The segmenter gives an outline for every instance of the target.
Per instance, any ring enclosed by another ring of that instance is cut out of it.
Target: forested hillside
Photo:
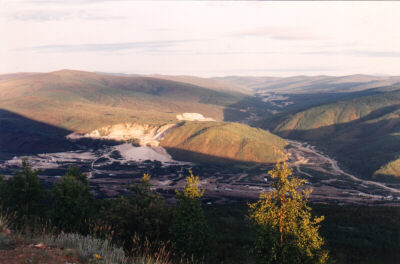
[[[284,137],[306,141],[316,145],[333,154],[335,158],[363,177],[372,177],[375,173],[382,166],[398,157],[400,148],[400,138],[398,134],[400,127],[400,90],[396,88],[382,89],[379,94],[367,96],[361,96],[351,99],[338,101],[334,103],[325,104],[294,113],[280,115],[265,121],[264,126]],[[396,166],[391,166],[391,170],[396,176],[397,172]]]

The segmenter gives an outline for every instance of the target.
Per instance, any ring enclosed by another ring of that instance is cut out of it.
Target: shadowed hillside
[[[32,120],[25,117],[0,108],[0,153],[6,154],[7,153],[31,153],[54,152],[70,150],[73,148],[72,144],[64,137],[72,132],[71,131],[53,126],[45,123]]]
[[[332,154],[346,166],[364,177],[371,177],[380,167],[393,160],[400,154],[400,138],[398,132],[400,129],[400,90],[395,89],[392,91],[384,92],[378,95],[364,96],[348,100],[344,100],[311,108],[294,114],[284,115],[263,124],[282,136],[306,141],[317,145]]]
[[[62,152],[79,149],[79,145],[92,146],[105,145],[103,144],[113,145],[118,142],[111,140],[100,140],[84,138],[79,140],[71,141],[66,139],[66,136],[72,132],[72,131],[42,122],[30,119],[21,115],[2,109],[0,109],[0,158],[10,158],[15,155],[28,155],[40,153]]]

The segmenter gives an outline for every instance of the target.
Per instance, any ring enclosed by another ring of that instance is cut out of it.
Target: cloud
[[[97,13],[81,10],[45,10],[47,11],[41,10],[27,10],[13,13],[8,15],[7,17],[9,20],[32,21],[42,22],[51,21],[57,21],[74,19],[85,20],[105,20],[124,19],[124,16],[116,16],[104,14],[100,11],[95,12]]]
[[[42,52],[102,52],[100,51],[107,52],[120,51],[125,50],[142,49],[150,51],[162,48],[173,46],[178,44],[198,40],[171,40],[167,41],[155,41],[133,42],[128,42],[106,43],[78,44],[66,45],[46,45],[38,46],[27,48],[21,50],[26,50]]]
[[[72,3],[73,4],[83,4],[90,3],[109,2],[128,1],[138,1],[136,0],[71,0],[67,1],[61,0],[4,0],[2,1],[6,3],[9,2],[20,2],[24,3],[43,4],[53,4],[68,5]]]
[[[348,49],[346,50],[326,51],[320,51],[304,52],[301,54],[308,55],[324,55],[333,56],[346,55],[364,57],[400,57],[400,52],[396,51],[384,51],[364,50]]]
[[[244,31],[232,34],[232,36],[237,37],[268,37],[272,39],[279,40],[316,40],[321,39],[321,37],[311,33],[298,28],[280,27],[265,27],[263,28],[258,28]]]
[[[230,51],[212,52],[201,52],[193,51],[187,54],[196,55],[253,55],[272,54],[283,54],[283,52],[279,51]]]
[[[252,68],[246,69],[237,69],[231,71],[233,72],[238,72],[236,73],[245,72],[323,72],[336,71],[337,69],[338,68],[326,67],[320,66],[322,67],[312,67],[308,68],[304,67],[292,68],[268,68],[250,69]]]

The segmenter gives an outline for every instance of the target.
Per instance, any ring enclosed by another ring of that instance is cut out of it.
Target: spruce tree
[[[7,181],[2,183],[2,196],[1,194],[3,210],[6,210],[9,215],[13,217],[12,223],[13,227],[19,228],[27,224],[29,224],[33,229],[40,219],[44,217],[45,213],[45,209],[44,202],[46,195],[42,184],[38,177],[40,170],[33,169],[29,164],[27,158],[22,159],[22,170],[19,171]]]
[[[135,245],[134,237],[142,241],[148,240],[153,243],[163,240],[168,240],[168,226],[170,218],[168,208],[165,204],[163,197],[157,193],[151,190],[150,175],[145,173],[139,183],[127,187],[132,191],[132,195],[119,197],[115,199],[111,199],[104,202],[101,211],[102,218],[106,224],[113,228],[113,240],[127,250],[140,250],[140,245]]]
[[[88,232],[89,221],[93,216],[95,212],[94,203],[94,197],[90,191],[90,187],[86,175],[80,172],[77,167],[71,167],[66,174],[62,177],[60,182],[55,184],[53,190],[54,204],[51,216],[52,216],[53,224],[60,229],[66,232],[77,232],[84,233]]]
[[[187,257],[207,258],[209,254],[211,238],[211,233],[204,214],[201,203],[201,198],[204,194],[204,190],[202,190],[198,187],[199,181],[199,177],[193,175],[192,171],[190,171],[190,176],[186,178],[186,183],[183,192],[176,191],[176,198],[179,201],[173,216],[173,223],[171,232],[178,250]]]
[[[268,193],[261,193],[260,198],[257,202],[249,205],[249,217],[256,231],[256,238],[253,250],[260,263],[326,263],[328,256],[327,252],[323,249],[324,241],[318,232],[320,224],[324,217],[317,217],[313,218],[311,214],[311,209],[307,204],[307,199],[312,190],[306,189],[300,190],[306,181],[292,176],[292,171],[286,163],[281,164],[277,163],[275,168],[268,172],[275,181],[272,184],[272,191]]]

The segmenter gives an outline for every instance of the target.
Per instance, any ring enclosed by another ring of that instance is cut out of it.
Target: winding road
[[[373,185],[385,189],[385,190],[393,193],[400,194],[400,190],[395,188],[390,187],[382,183],[368,180],[361,179],[351,174],[344,172],[339,166],[337,161],[322,153],[318,151],[315,147],[308,144],[308,143],[291,140],[287,140],[291,147],[288,149],[289,153],[289,160],[288,162],[291,167],[295,167],[298,172],[307,175],[308,177],[312,177],[312,175],[302,171],[300,167],[302,165],[308,165],[314,167],[319,169],[317,170],[323,171],[328,174],[335,175],[344,175],[354,181],[359,182],[365,185]],[[324,169],[328,163],[330,170]]]

